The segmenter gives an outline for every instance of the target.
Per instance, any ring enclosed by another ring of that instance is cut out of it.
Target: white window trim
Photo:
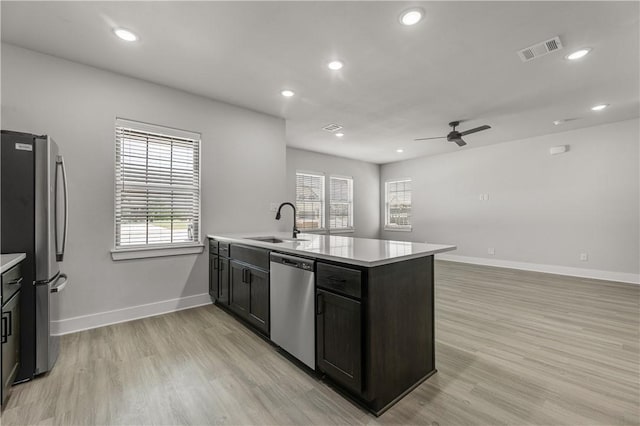
[[[388,183],[405,182],[407,181],[412,182],[412,178],[399,178],[397,179],[391,179],[384,182],[384,192],[385,196],[384,203],[384,207],[385,211],[384,216],[384,224],[383,229],[384,231],[407,232],[412,232],[412,225],[393,225],[389,224],[389,211],[388,188]],[[412,209],[413,207],[413,199],[412,200]]]
[[[196,254],[202,253],[204,249],[204,243],[179,246],[171,246],[140,248],[112,249],[111,252],[112,260],[117,261],[122,260],[139,259],[170,256]]]
[[[332,234],[342,234],[355,233],[355,228],[351,227],[352,228],[331,228],[329,233]]]
[[[390,226],[386,225],[384,228],[384,231],[403,232],[412,232],[412,228],[411,225],[407,226]]]
[[[194,139],[198,141],[198,191],[200,199],[198,209],[198,238],[196,242],[181,244],[149,246],[136,246],[124,248],[116,248],[116,193],[117,189],[115,184],[116,180],[114,175],[114,192],[113,197],[114,203],[113,238],[113,248],[110,250],[113,261],[137,259],[194,254],[202,253],[204,249],[204,244],[202,240],[202,146],[201,133],[194,132],[167,126],[161,126],[148,123],[119,117],[115,117],[115,124],[114,128],[120,126],[128,126],[136,129],[153,133],[158,133],[181,138]],[[116,151],[117,138],[113,138],[113,152]],[[113,159],[113,169],[115,174],[116,166],[116,157],[114,154]]]
[[[329,176],[329,182],[328,189],[325,190],[328,196],[327,211],[327,217],[330,223],[331,199],[331,191],[330,187],[331,183],[331,178],[346,179],[351,180],[351,192],[350,196],[351,202],[351,226],[340,228],[334,228],[328,227],[329,234],[351,233],[355,233],[355,210],[354,191],[355,181],[352,176],[349,176],[333,174]]]
[[[327,177],[325,173],[316,171],[308,170],[296,170],[295,175],[297,182],[297,174],[303,174],[317,176],[322,176],[323,180],[323,187],[324,191],[322,203],[323,216],[322,219],[322,226],[318,228],[310,229],[304,228],[299,231],[305,233],[327,233],[327,223],[328,219],[327,212],[328,207],[327,196]],[[294,188],[295,194],[294,204],[298,205],[297,204],[297,183]],[[297,225],[297,223],[293,225]]]

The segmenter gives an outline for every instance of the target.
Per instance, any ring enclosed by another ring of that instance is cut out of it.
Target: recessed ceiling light
[[[125,41],[130,42],[136,41],[138,40],[138,36],[132,32],[128,30],[121,28],[117,28],[113,30],[116,36]]]
[[[403,25],[408,26],[414,25],[421,21],[424,15],[424,11],[420,8],[412,8],[404,11],[400,16],[400,21]]]
[[[399,153],[403,153],[404,151],[404,150],[400,148],[401,149],[397,149],[396,152]]]
[[[592,48],[585,48],[576,51],[566,56],[565,58],[569,60],[577,60],[585,56],[590,53],[591,49]]]
[[[603,110],[609,106],[609,104],[600,104],[595,106],[594,106],[590,109],[594,111],[599,111]]]
[[[558,125],[564,124],[565,120],[556,120],[552,122],[554,123],[553,124],[557,126]]]
[[[342,138],[344,135],[344,133],[340,132],[336,133],[335,132],[335,136],[339,138]]]
[[[295,94],[296,93],[291,90],[286,89],[281,91],[281,95],[285,97],[291,97],[295,95]]]
[[[337,60],[331,62],[327,65],[330,70],[334,70],[334,71],[342,69],[344,65],[343,62]]]

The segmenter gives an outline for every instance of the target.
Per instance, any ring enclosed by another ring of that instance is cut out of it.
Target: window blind
[[[348,229],[353,227],[353,179],[344,177],[332,177],[330,179],[330,206],[329,223],[331,229]]]
[[[166,135],[159,126],[159,133],[148,131],[149,125],[141,123],[140,129],[122,125],[116,122],[116,138],[115,243],[116,249],[152,246],[172,246],[200,242],[200,180],[199,137],[190,138]]]
[[[324,207],[325,179],[324,175],[308,173],[296,172],[296,195],[297,225],[298,229],[305,230],[320,229],[324,228]]]
[[[386,227],[407,228],[411,226],[411,180],[400,180],[398,181],[391,181],[386,183]]]

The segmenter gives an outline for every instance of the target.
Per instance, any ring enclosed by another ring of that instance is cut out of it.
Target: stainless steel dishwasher
[[[314,261],[289,255],[270,253],[270,310],[271,340],[287,352],[311,368],[315,370],[315,318]]]

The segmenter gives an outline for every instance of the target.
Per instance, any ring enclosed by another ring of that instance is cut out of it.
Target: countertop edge
[[[327,260],[350,265],[355,265],[365,267],[375,267],[434,255],[440,253],[456,250],[457,247],[452,245],[441,248],[419,253],[398,256],[388,259],[384,259],[373,261],[368,261],[353,259],[321,253],[279,246],[278,244],[246,239],[247,238],[233,237],[217,234],[207,234],[207,238],[232,243],[240,244],[262,248],[284,253],[295,254],[312,258]]]
[[[2,254],[2,256],[11,256],[10,260],[1,264],[0,267],[0,273],[3,273],[11,268],[26,258],[26,254],[24,253],[5,253],[7,254]]]

